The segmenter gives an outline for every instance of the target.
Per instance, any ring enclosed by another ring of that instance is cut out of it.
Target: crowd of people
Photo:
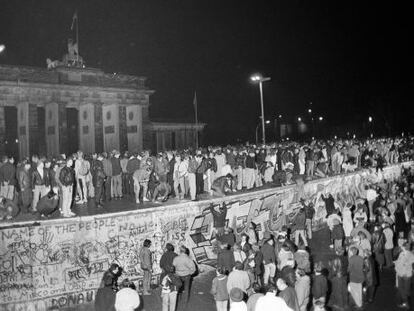
[[[217,241],[217,251],[216,274],[211,284],[211,294],[214,299],[217,311],[281,311],[332,310],[336,311],[361,310],[373,301],[384,270],[395,271],[395,283],[398,293],[399,308],[408,310],[410,306],[411,287],[414,265],[414,167],[404,168],[400,178],[392,181],[383,179],[365,188],[365,193],[358,197],[350,198],[348,203],[338,202],[328,193],[321,198],[325,203],[326,215],[326,227],[318,233],[319,241],[312,234],[312,227],[307,226],[308,215],[315,213],[312,202],[302,199],[300,209],[294,219],[278,231],[264,231],[260,240],[256,225],[250,222],[241,233],[235,234],[225,221],[227,211],[225,205],[210,208],[214,218],[213,233]],[[178,255],[170,243],[166,244],[164,253],[160,261],[161,275],[158,289],[151,289],[151,274],[153,266],[150,240],[145,240],[139,252],[140,264],[143,271],[143,295],[162,295],[162,311],[175,311],[179,301],[184,308],[191,298],[191,281],[198,267],[191,257],[187,247],[181,245]],[[104,275],[104,286],[98,290],[96,301],[99,310],[113,310],[120,311],[133,310],[140,305],[137,290],[129,291],[134,285],[127,280],[123,287],[128,289],[118,289],[117,279],[120,274],[119,266],[115,264]],[[320,244],[330,241],[327,250]],[[329,254],[320,255],[321,250]],[[125,291],[133,296],[128,296]]]
[[[126,152],[122,155],[117,149],[109,153],[95,153],[85,156],[81,150],[71,156],[63,154],[54,158],[34,155],[17,163],[12,156],[3,156],[0,166],[0,219],[13,219],[20,213],[39,213],[43,216],[49,216],[58,209],[63,217],[76,216],[71,207],[75,204],[83,205],[90,200],[94,202],[97,208],[102,208],[105,202],[126,197],[138,204],[149,201],[164,202],[171,198],[197,200],[205,193],[210,195],[223,196],[229,193],[261,187],[266,184],[276,186],[290,185],[298,178],[310,179],[353,171],[359,168],[374,167],[379,171],[386,165],[414,159],[414,142],[412,137],[401,137],[392,139],[344,140],[312,141],[308,144],[292,142],[275,143],[261,146],[251,145],[201,148],[196,150],[169,151],[152,154],[148,151],[137,153]]]

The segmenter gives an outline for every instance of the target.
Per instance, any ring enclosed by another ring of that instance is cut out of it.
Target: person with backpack
[[[79,198],[78,204],[83,204],[87,203],[88,194],[87,191],[87,183],[86,179],[88,174],[90,170],[90,166],[89,162],[84,159],[84,156],[82,151],[78,151],[77,154],[77,158],[75,161],[75,170],[76,184],[77,194]]]
[[[178,292],[182,286],[182,282],[179,276],[175,274],[175,267],[172,265],[168,267],[167,274],[163,278],[161,282],[162,290],[161,288],[162,306],[162,311],[175,311],[177,303],[177,296]]]

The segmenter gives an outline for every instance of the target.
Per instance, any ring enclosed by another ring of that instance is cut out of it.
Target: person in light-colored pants
[[[195,200],[196,198],[196,174],[194,173],[188,173],[189,190],[190,194],[191,200]]]
[[[122,176],[120,173],[119,175],[113,176],[112,175],[111,184],[111,197],[113,198],[118,197],[122,197]]]
[[[177,291],[172,291],[169,293],[163,293],[161,294],[162,298],[162,311],[174,311],[176,310],[177,298]]]
[[[245,169],[245,173],[243,176],[245,180],[246,188],[248,189],[252,189],[254,185],[255,181],[255,170],[252,168],[247,168]]]
[[[216,305],[217,311],[227,311],[228,301],[229,300],[225,300],[223,301],[216,301]]]
[[[69,186],[62,186],[62,215],[70,215],[71,213],[71,208],[73,192],[73,186],[71,185]]]
[[[3,182],[3,185],[1,185],[0,190],[0,196],[1,196],[10,200],[13,200],[14,196],[14,189],[15,189],[14,185],[11,185],[7,182]]]
[[[295,244],[298,245],[299,245],[299,238],[301,238],[303,242],[304,245],[307,246],[308,246],[307,240],[305,232],[305,230],[295,230],[295,235],[294,240],[295,238]]]
[[[264,284],[267,285],[269,281],[269,277],[274,278],[276,270],[276,265],[273,263],[269,263],[264,265],[264,274],[263,278],[264,280]]]
[[[311,218],[307,218],[306,221],[305,225],[306,227],[307,237],[308,239],[312,239],[312,220]]]

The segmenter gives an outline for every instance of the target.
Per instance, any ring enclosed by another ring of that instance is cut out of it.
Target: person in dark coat
[[[255,277],[256,282],[260,284],[261,286],[263,283],[263,274],[264,270],[263,263],[263,255],[261,251],[260,250],[260,246],[257,244],[253,244],[252,247],[253,252],[254,250],[255,255],[254,259],[255,265],[254,269]]]
[[[229,245],[225,243],[224,243],[220,245],[220,249],[218,253],[217,260],[217,267],[222,267],[226,269],[226,271],[230,272],[232,271],[235,264],[234,256],[232,251],[230,249]]]
[[[212,203],[209,208],[213,216],[213,225],[216,231],[216,235],[220,236],[224,234],[224,229],[226,225],[227,207],[225,203],[221,204],[223,205],[214,206]]]
[[[236,239],[234,232],[233,234],[233,229],[231,228],[226,227],[223,235],[220,236],[216,239],[222,243],[227,244],[228,244],[231,249],[234,246]]]
[[[19,213],[20,209],[17,204],[13,201],[4,197],[0,196],[0,220],[11,220],[15,218]]]
[[[228,193],[232,191],[233,183],[233,176],[230,174],[225,175],[227,176],[222,176],[214,180],[211,189],[212,190],[214,195],[221,197],[223,197]]]
[[[332,276],[330,280],[331,284],[331,293],[329,299],[328,306],[330,306],[333,311],[342,311],[347,309],[349,303],[348,298],[347,281],[346,274],[344,274],[344,268],[340,259],[341,258],[335,258],[330,262],[330,266],[332,271]]]
[[[113,283],[112,284],[113,280],[112,277],[108,274],[106,274],[103,279],[103,284],[104,286],[98,289],[95,299],[95,310],[104,311],[115,311],[115,304],[116,292],[114,291],[112,287]]]
[[[101,208],[103,207],[102,204],[104,196],[104,187],[106,176],[103,165],[103,155],[99,154],[97,157],[97,160],[92,162],[92,173],[93,185],[95,189],[95,201],[96,207]]]
[[[313,278],[312,286],[311,290],[314,301],[322,298],[326,299],[326,298],[328,291],[328,283],[326,278],[322,273],[323,265],[322,267],[322,262],[316,262],[314,267],[315,273],[314,277]]]
[[[174,247],[172,244],[168,243],[166,245],[166,250],[163,254],[160,260],[160,267],[162,270],[161,277],[160,275],[160,279],[161,281],[164,277],[170,270],[169,268],[173,266],[173,262],[174,258],[178,255],[174,252]]]
[[[327,217],[332,214],[335,210],[334,202],[334,198],[333,198],[332,194],[329,193],[327,197],[326,197],[323,195],[321,195],[322,200],[325,202],[325,206],[327,214],[326,217]]]
[[[368,303],[372,303],[375,295],[377,284],[378,286],[378,280],[375,262],[369,251],[370,250],[364,250],[364,268],[365,282],[366,294],[365,298]]]
[[[29,161],[25,159],[22,163],[22,167],[18,172],[17,178],[18,176],[18,182],[20,189],[20,198],[21,208],[23,213],[28,213],[32,202],[33,196],[31,185],[31,181],[30,170],[31,165]]]
[[[57,193],[57,189],[55,187],[55,191],[51,190],[47,195],[42,197],[39,201],[37,205],[37,211],[41,214],[39,215],[44,216],[48,217],[54,213],[58,208],[59,202],[59,198]]]
[[[104,287],[105,281],[107,277],[111,279],[112,280],[111,285],[113,291],[118,291],[118,278],[122,275],[123,269],[122,267],[115,263],[112,263],[107,271],[105,271],[103,276],[102,279],[100,287]]]

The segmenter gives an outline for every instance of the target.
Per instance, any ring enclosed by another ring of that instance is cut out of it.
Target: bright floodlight
[[[334,139],[337,139],[337,136],[335,134]]]
[[[312,113],[312,109],[308,109],[308,113]]]
[[[323,117],[321,115],[319,118],[319,121],[322,121],[323,119]]]
[[[298,122],[301,122],[302,121],[301,117],[299,117],[297,118]]]
[[[270,124],[270,120],[266,120],[265,122],[266,124]]]
[[[368,118],[369,123],[370,121],[371,123],[373,119],[370,115]]]
[[[4,44],[0,44],[0,53],[2,53],[5,49],[6,48]]]
[[[261,75],[257,74],[256,74],[252,76],[251,75],[251,79],[253,82],[257,82],[261,80],[262,79]]]

